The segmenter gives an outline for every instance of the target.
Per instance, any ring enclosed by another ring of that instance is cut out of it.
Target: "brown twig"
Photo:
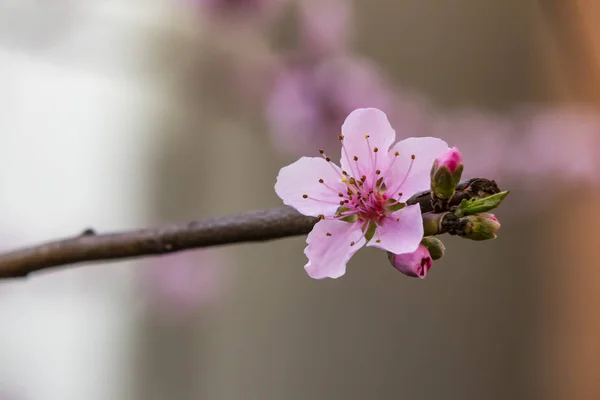
[[[308,234],[318,219],[300,214],[292,208],[285,207],[274,209],[250,212],[234,216],[206,219],[176,225],[118,233],[98,234],[92,229],[87,229],[77,236],[18,250],[0,255],[0,278],[24,277],[33,272],[55,267],[87,262],[95,262],[165,254],[191,249],[234,243],[264,241],[298,235]],[[460,183],[451,204],[457,203],[464,198],[493,194],[500,190],[493,181],[478,178]],[[420,204],[423,212],[432,212],[429,191],[415,195],[406,202],[410,204]]]

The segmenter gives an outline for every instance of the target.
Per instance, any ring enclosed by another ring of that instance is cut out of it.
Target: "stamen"
[[[339,135],[338,138],[342,143],[342,150],[345,157],[349,162],[350,160],[345,144],[344,141],[343,142],[344,137],[343,135]],[[358,170],[358,166],[357,164],[357,169],[358,173],[353,170],[352,166],[350,167],[353,175],[357,175],[361,172]],[[356,162],[356,157],[354,157],[355,159]]]
[[[308,194],[303,194],[302,196],[304,199],[308,199],[322,203],[329,204],[338,204],[337,202],[333,202],[329,200],[324,200],[315,198],[307,195]]]
[[[331,159],[325,153],[323,149],[319,149],[319,153],[322,155],[326,162],[328,162],[331,167],[335,172],[337,175],[341,176],[339,170],[332,164],[331,163]]]
[[[390,164],[389,165],[387,169],[387,171],[391,170],[391,169],[393,166],[400,153],[397,150],[394,154],[394,158]]]

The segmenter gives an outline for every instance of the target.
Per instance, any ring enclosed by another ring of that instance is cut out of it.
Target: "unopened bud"
[[[432,192],[437,198],[446,200],[452,198],[456,187],[460,181],[463,170],[462,157],[459,151],[455,146],[441,155],[435,160],[430,173],[431,183],[431,188]]]
[[[434,261],[439,259],[443,257],[445,251],[445,247],[443,243],[440,239],[433,237],[424,237],[420,244],[426,247],[430,254],[432,260]]]
[[[485,213],[464,217],[467,222],[463,229],[461,236],[473,240],[487,240],[496,238],[496,234],[500,227],[501,226],[498,220],[493,214]]]
[[[414,252],[402,254],[398,254],[388,253],[388,257],[393,267],[408,276],[417,277],[421,279],[425,278],[432,264],[432,258],[428,250],[424,245],[420,244],[418,248]]]

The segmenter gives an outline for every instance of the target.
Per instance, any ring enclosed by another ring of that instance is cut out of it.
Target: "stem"
[[[318,219],[302,215],[289,207],[243,213],[235,216],[206,219],[156,228],[100,235],[89,229],[76,236],[10,252],[0,255],[0,278],[24,277],[33,272],[56,267],[87,262],[106,261],[165,254],[186,250],[235,243],[264,241],[310,233]],[[487,196],[489,191],[499,191],[494,181],[478,178],[460,183],[450,204],[458,204],[464,198],[479,196],[483,190]],[[420,204],[424,213],[432,211],[429,191],[410,197],[408,204]],[[452,222],[441,225],[437,233],[450,232],[454,227]]]

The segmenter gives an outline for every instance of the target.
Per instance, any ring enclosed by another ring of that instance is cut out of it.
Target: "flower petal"
[[[424,232],[420,206],[417,204],[402,209],[393,213],[390,217],[383,220],[382,225],[377,228],[375,236],[367,245],[380,248],[395,254],[402,254],[415,251],[419,245],[423,237]],[[378,244],[377,240],[381,241]]]
[[[367,176],[367,182],[374,183],[376,179],[375,170],[384,171],[387,167],[389,160],[388,150],[395,140],[396,135],[388,120],[386,115],[383,111],[373,108],[364,108],[353,111],[346,119],[342,127],[343,143],[341,162],[342,169],[356,177]],[[354,157],[359,158],[356,162]]]
[[[443,153],[449,149],[448,143],[438,138],[428,137],[421,138],[408,138],[397,143],[390,151],[391,156],[395,157],[395,152],[399,153],[389,170],[385,173],[387,186],[396,196],[399,192],[403,193],[399,200],[403,201],[415,194],[430,188],[430,173],[434,160]]]
[[[321,220],[314,227],[307,237],[307,246],[304,252],[310,261],[305,265],[305,269],[310,276],[315,279],[332,278],[337,278],[345,274],[347,261],[364,245],[366,241],[358,224],[345,222],[337,220]]]
[[[341,171],[336,165],[321,158],[309,157],[303,157],[280,170],[275,187],[275,191],[285,204],[293,207],[304,215],[315,216],[322,214],[326,216],[333,216],[340,205],[338,193],[344,193],[347,189],[340,179]]]

